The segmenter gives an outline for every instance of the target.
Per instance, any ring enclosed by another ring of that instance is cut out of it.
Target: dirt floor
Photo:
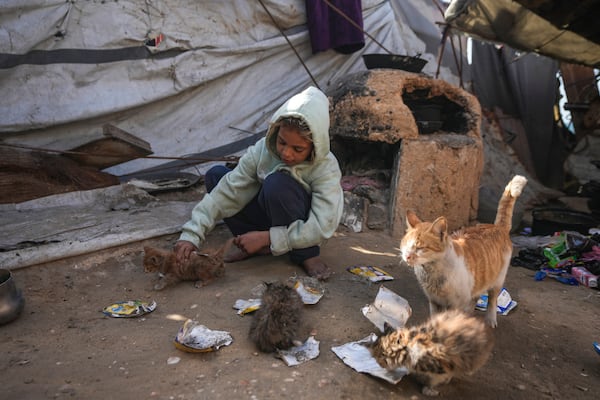
[[[410,268],[399,263],[395,241],[384,232],[352,233],[342,228],[323,246],[322,255],[336,273],[326,284],[325,294],[318,304],[305,306],[306,329],[320,342],[320,356],[293,368],[271,354],[258,353],[247,337],[252,315],[239,316],[233,306],[236,300],[252,298],[251,291],[263,281],[282,280],[303,272],[284,257],[260,256],[227,266],[225,277],[199,290],[189,281],[159,292],[151,290],[152,276],[144,273],[142,267],[142,245],[147,244],[170,247],[178,236],[172,235],[51,263],[14,270],[13,277],[26,298],[25,310],[17,320],[0,327],[0,373],[2,384],[0,399],[36,399],[59,398],[88,399],[384,399],[423,399],[419,386],[408,376],[396,385],[354,370],[337,357],[330,348],[364,338],[377,329],[361,312],[361,308],[374,300],[380,285],[366,281],[346,271],[347,266],[376,264],[396,278],[385,283],[386,287],[408,300],[413,310],[408,325],[422,322],[427,316],[426,301]],[[600,395],[600,355],[593,350],[592,342],[600,340],[600,291],[581,286],[575,287],[548,280],[537,282],[533,279],[534,271],[519,267],[510,267],[505,287],[519,305],[506,316],[500,316],[493,355],[485,367],[467,380],[456,380],[440,389],[444,399],[597,399]],[[192,318],[212,329],[229,331],[234,339],[232,344],[210,353],[185,353],[175,348],[173,341],[185,318]],[[111,318],[100,311],[105,307],[120,300],[157,301],[156,311],[137,318]],[[209,235],[207,247],[219,245],[230,236],[222,224]]]

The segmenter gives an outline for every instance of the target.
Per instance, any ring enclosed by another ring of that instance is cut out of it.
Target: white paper
[[[384,330],[384,323],[386,322],[396,329],[404,327],[408,318],[412,315],[412,310],[407,300],[388,289],[382,285],[373,303],[362,307],[362,312],[382,333]]]
[[[396,385],[406,375],[408,374],[408,370],[402,367],[394,370],[388,370],[380,366],[372,355],[370,351],[365,345],[372,342],[376,339],[376,335],[372,333],[362,340],[348,343],[340,346],[332,347],[332,351],[347,365],[359,372],[366,373],[385,380]]]
[[[303,345],[293,347],[287,350],[279,350],[278,353],[279,355],[288,366],[295,366],[315,358],[320,354],[319,347],[320,342],[315,340],[314,336],[310,336],[305,343],[301,344]]]

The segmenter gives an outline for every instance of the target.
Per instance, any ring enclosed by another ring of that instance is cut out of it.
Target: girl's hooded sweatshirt
[[[273,255],[285,254],[291,250],[305,248],[320,244],[333,235],[339,224],[343,210],[343,193],[340,182],[341,173],[337,159],[330,151],[329,124],[329,101],[325,94],[313,86],[288,99],[272,116],[266,136],[250,147],[240,159],[238,165],[221,179],[215,188],[202,199],[193,209],[191,220],[184,224],[179,240],[186,240],[199,247],[204,240],[206,233],[212,230],[218,220],[233,216],[246,206],[258,193],[265,178],[270,174],[277,171],[285,171],[300,183],[311,196],[311,207],[306,221],[297,220],[286,226],[271,227],[269,231],[271,244],[270,248]],[[283,163],[277,154],[276,143],[278,131],[272,124],[285,117],[293,117],[302,118],[307,124],[311,132],[314,146],[314,158],[291,167]]]

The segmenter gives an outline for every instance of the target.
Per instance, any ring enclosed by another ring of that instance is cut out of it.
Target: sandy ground
[[[322,255],[336,273],[325,285],[325,295],[318,304],[305,306],[305,327],[320,343],[320,356],[293,368],[271,354],[258,353],[247,337],[251,315],[239,316],[233,306],[236,299],[250,299],[252,291],[259,283],[304,274],[301,269],[289,263],[287,257],[261,256],[227,266],[225,277],[199,290],[189,281],[156,293],[151,288],[152,276],[144,273],[141,265],[143,244],[170,247],[177,237],[171,235],[104,251],[13,271],[15,282],[23,291],[26,301],[24,312],[15,321],[0,327],[0,399],[280,399],[423,399],[419,386],[408,376],[396,385],[354,370],[337,357],[330,348],[364,338],[377,329],[359,310],[373,301],[381,284],[366,281],[346,271],[349,265],[378,265],[395,277],[384,285],[409,301],[413,311],[409,325],[421,322],[427,318],[426,300],[409,268],[398,261],[395,241],[383,232],[351,233],[342,228],[324,245]],[[600,397],[600,355],[593,350],[592,342],[600,339],[600,291],[580,286],[568,286],[555,281],[535,282],[532,270],[511,266],[505,286],[519,305],[506,316],[500,316],[493,355],[485,367],[467,380],[457,380],[441,388],[443,399],[596,399]],[[192,318],[212,329],[229,331],[234,339],[232,344],[212,353],[186,353],[174,348],[173,339],[186,318]],[[100,311],[105,307],[120,300],[157,301],[156,311],[137,318],[110,318]],[[207,247],[217,246],[230,236],[222,224],[209,235]]]

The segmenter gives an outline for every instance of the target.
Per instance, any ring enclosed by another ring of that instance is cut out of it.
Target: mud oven
[[[483,166],[483,144],[480,132],[481,108],[476,98],[467,92],[444,81],[432,79],[424,75],[389,69],[374,69],[347,76],[334,84],[328,92],[331,102],[331,149],[338,159],[342,170],[345,201],[343,224],[356,231],[367,229],[388,229],[392,236],[400,238],[406,230],[405,213],[411,209],[424,219],[432,219],[442,215],[447,216],[450,230],[472,224],[477,216],[478,200],[478,188]]]

